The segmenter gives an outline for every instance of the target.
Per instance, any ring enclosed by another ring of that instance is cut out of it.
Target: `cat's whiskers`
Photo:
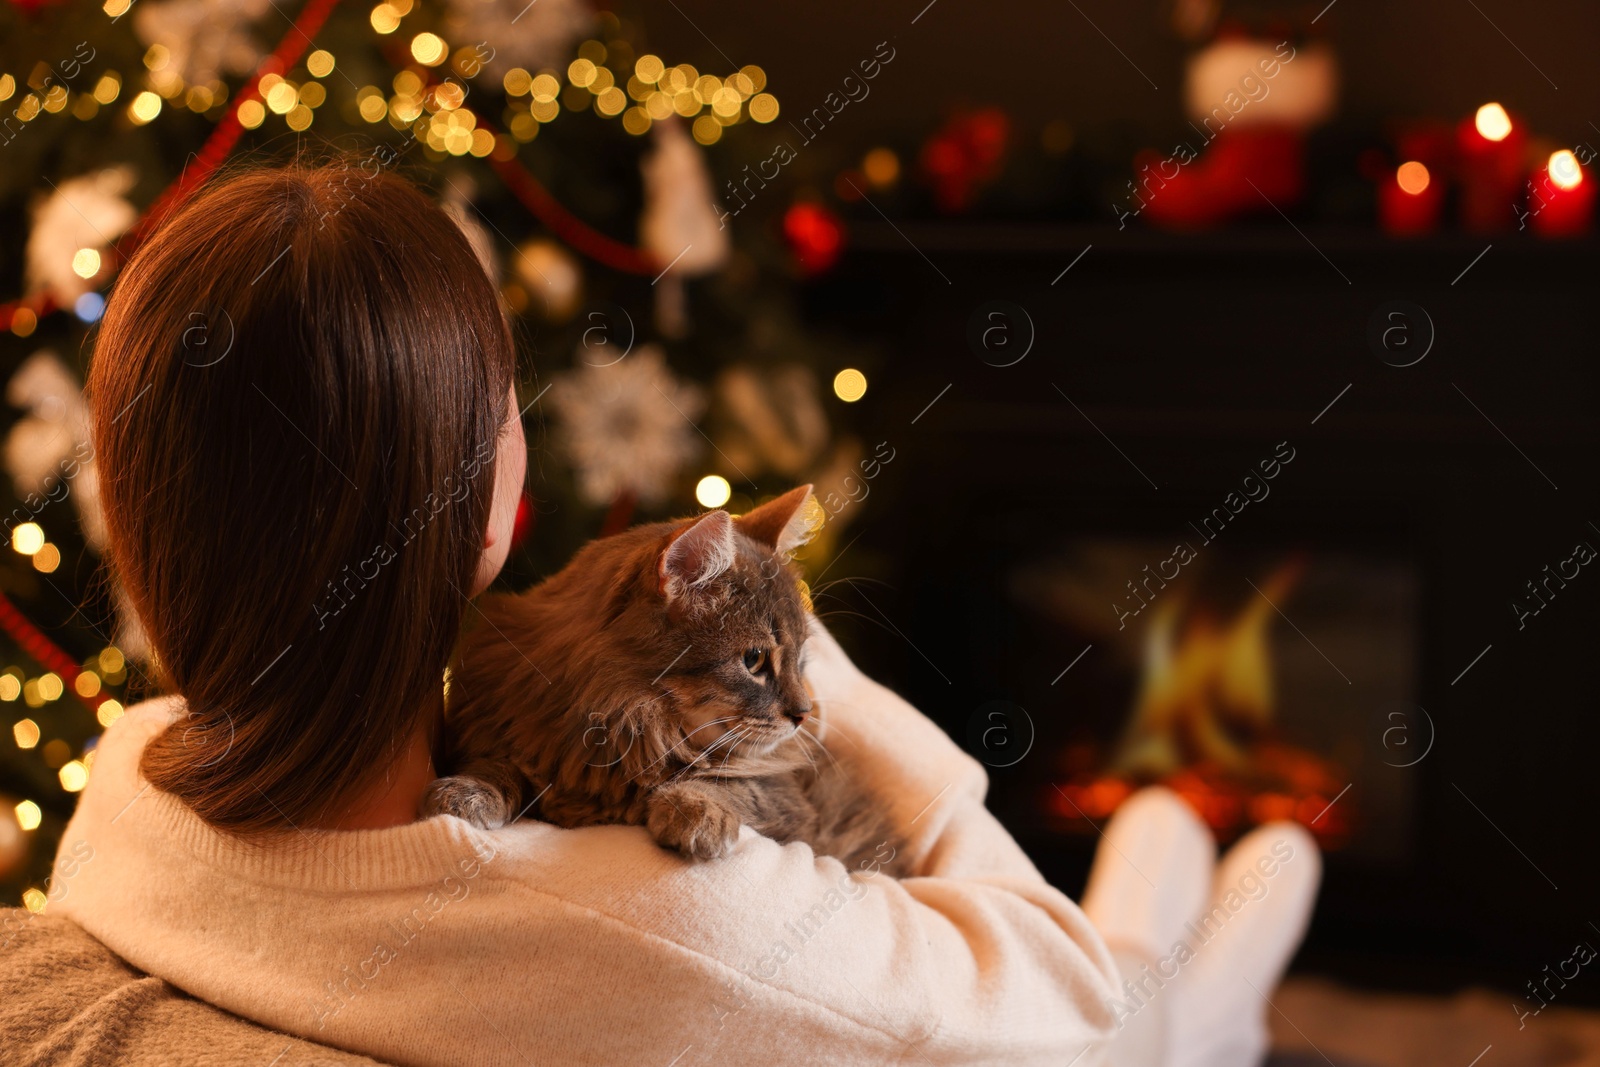
[[[630,782],[642,775],[667,759],[675,751],[690,740],[696,733],[713,726],[728,722],[734,721],[742,717],[739,713],[713,719],[688,732],[677,742],[671,746],[656,759],[646,766],[629,779]]]
[[[896,587],[887,582],[875,578],[845,576],[820,584],[811,590],[812,598],[828,595],[834,587],[841,584],[851,586],[857,583],[870,583],[891,590]]]
[[[685,775],[700,762],[715,753],[718,748],[727,746],[730,754],[747,727],[742,726],[729,730],[700,752],[671,777],[680,778]]]
[[[746,725],[738,728],[735,732],[740,735],[733,743],[728,746],[727,751],[722,762],[721,769],[725,771],[729,760],[735,752],[740,741],[748,737],[753,731],[753,727]]]
[[[858,618],[877,627],[887,633],[895,632],[882,620],[852,609],[842,607],[824,611],[820,610],[814,612],[815,616],[820,620],[841,616]],[[822,598],[813,596],[814,602]],[[840,599],[836,597],[832,599]]]
[[[806,760],[813,770],[816,770],[816,763],[809,751],[805,748],[803,743],[800,743],[797,736],[805,733],[804,729],[796,729],[795,735],[797,742],[797,750]]]
[[[796,730],[796,735],[802,743],[800,749],[810,763],[813,769],[817,768],[816,762],[805,745],[810,744],[831,763],[836,763],[837,759],[820,740],[804,728]]]

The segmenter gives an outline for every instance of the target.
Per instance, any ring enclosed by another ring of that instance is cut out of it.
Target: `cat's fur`
[[[694,519],[643,526],[588,544],[563,570],[523,594],[485,597],[477,625],[469,627],[450,685],[441,760],[448,775],[431,784],[423,814],[447,812],[491,829],[528,813],[565,828],[616,823],[645,826],[659,843],[700,861],[726,854],[744,824],[780,842],[801,841],[854,867],[895,870],[896,845],[879,811],[803,724],[814,711],[802,672],[809,608],[788,558],[819,526],[822,513],[807,485],[735,519],[719,510]]]

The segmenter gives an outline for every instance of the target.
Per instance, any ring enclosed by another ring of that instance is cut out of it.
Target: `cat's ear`
[[[658,566],[658,591],[670,600],[718,577],[733,564],[736,550],[732,520],[726,511],[711,511],[678,531],[660,555]]]
[[[781,555],[789,554],[811,541],[820,530],[827,515],[813,493],[813,486],[808,484],[797,488],[754,509],[735,520],[739,531],[759,543],[768,546]]]

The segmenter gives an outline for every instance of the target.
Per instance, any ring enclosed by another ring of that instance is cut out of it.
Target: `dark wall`
[[[988,700],[1011,700],[1039,719],[1040,744],[1017,764],[992,768],[990,802],[1055,884],[1077,891],[1094,842],[1054,832],[1039,801],[1038,782],[1062,779],[1047,733],[1132,696],[1123,682],[1108,694],[1104,640],[1063,678],[1086,639],[1062,640],[1014,595],[1017,566],[1079,536],[1192,539],[1188,524],[1280,440],[1300,453],[1266,502],[1225,531],[1218,549],[1356,551],[1407,564],[1418,578],[1415,686],[1371,698],[1333,674],[1363,670],[1354,651],[1394,620],[1378,605],[1366,633],[1329,634],[1293,604],[1286,611],[1332,661],[1305,657],[1357,731],[1365,759],[1386,761],[1388,700],[1416,703],[1432,717],[1430,754],[1405,769],[1377,768],[1408,783],[1416,803],[1399,807],[1360,785],[1349,794],[1370,823],[1416,821],[1407,850],[1377,862],[1350,849],[1329,854],[1323,895],[1299,967],[1376,987],[1446,990],[1481,983],[1513,990],[1593,935],[1588,908],[1600,892],[1600,857],[1588,846],[1600,791],[1592,766],[1600,738],[1592,649],[1600,624],[1600,588],[1574,580],[1535,616],[1520,621],[1511,604],[1580,540],[1598,546],[1596,320],[1587,280],[1597,245],[1502,239],[1463,275],[1483,246],[1468,236],[1410,242],[1310,229],[1326,259],[1285,225],[1184,238],[1100,229],[916,226],[862,233],[852,258],[810,292],[814,316],[884,340],[861,417],[870,434],[899,450],[854,517],[850,546],[828,577],[866,575],[886,584],[835,590],[836,626],[870,671],[890,681],[973,751],[970,723]],[[989,366],[967,346],[973,312],[999,298],[1027,311],[1037,343],[1015,366]],[[1435,345],[1415,366],[1393,367],[1368,341],[1373,313],[1399,297],[1423,306],[1435,330]],[[1094,248],[1056,285],[1050,281],[1090,243]],[[1572,1002],[1594,1003],[1600,991],[1573,986]]]
[[[904,0],[878,4],[824,0],[815,3],[754,5],[721,0],[679,0],[650,19],[650,44],[674,63],[686,58],[709,70],[755,62],[769,71],[774,92],[793,113],[814,107],[881,40],[890,39],[899,54],[840,133],[854,140],[924,128],[956,102],[1004,103],[1026,126],[1061,117],[1082,128],[1124,121],[1157,132],[1179,119],[1184,46],[1170,29],[1164,4],[1099,0],[978,4],[963,0]],[[1495,0],[1407,0],[1395,4],[1338,0],[1315,26],[1328,31],[1343,61],[1346,88],[1342,118],[1371,124],[1395,117],[1464,115],[1489,99],[1498,99],[1559,141],[1595,135],[1587,120],[1600,121],[1600,80],[1593,54],[1600,41],[1600,5],[1570,0],[1532,5]],[[1304,25],[1322,5],[1281,5]]]

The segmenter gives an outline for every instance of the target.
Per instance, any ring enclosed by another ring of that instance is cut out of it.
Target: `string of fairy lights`
[[[716,144],[726,128],[748,122],[767,124],[779,117],[780,105],[761,66],[747,65],[725,76],[703,73],[689,62],[671,66],[655,54],[636,55],[614,14],[600,13],[601,36],[582,42],[565,70],[511,68],[501,78],[505,96],[498,135],[467,104],[464,82],[480,74],[486,58],[481,45],[454,46],[432,31],[417,32],[406,42],[411,64],[395,73],[388,88],[367,84],[347,93],[340,80],[323,82],[337,70],[337,56],[323,48],[310,53],[299,72],[264,74],[259,83],[260,99],[249,99],[238,107],[238,122],[252,131],[279,120],[290,131],[310,130],[334,85],[345,121],[387,125],[415,136],[432,161],[466,155],[508,160],[562,114],[587,110],[619,121],[626,133],[642,137],[655,123],[673,116],[687,122],[697,143]],[[221,80],[191,85],[177,72],[170,49],[157,42],[144,51],[142,72],[104,71],[88,89],[76,92],[59,83],[41,91],[25,90],[13,107],[15,120],[26,124],[57,113],[87,122],[127,98],[122,113],[135,128],[159,121],[164,113],[185,110],[218,122],[226,113],[231,89]],[[390,0],[372,7],[368,20],[381,37],[400,34],[416,0]],[[86,280],[99,276],[103,263],[101,251],[87,247],[74,252],[73,271]],[[14,336],[27,337],[37,330],[38,315],[24,306],[14,311],[9,326]],[[89,293],[71,309],[86,324],[96,321],[105,304],[98,293]],[[0,103],[11,101],[26,86],[10,73],[0,73]],[[128,12],[133,0],[105,0],[103,11],[114,19]]]
[[[602,37],[583,41],[566,69],[510,69],[503,74],[504,103],[497,135],[467,103],[466,81],[479,76],[485,59],[477,46],[453,47],[440,36],[428,30],[412,35],[406,45],[412,63],[395,73],[388,88],[368,84],[347,92],[348,78],[324,82],[337,70],[337,56],[323,48],[308,54],[301,70],[263,75],[258,96],[238,106],[237,119],[246,129],[258,129],[278,120],[294,132],[310,129],[335,88],[347,123],[386,124],[416,137],[432,160],[466,155],[507,160],[563,114],[587,110],[618,121],[628,134],[641,137],[657,122],[677,116],[702,146],[717,143],[727,128],[747,122],[771,123],[781,108],[760,66],[748,65],[722,77],[685,63],[670,66],[654,54],[635,55],[614,17],[602,13]],[[230,91],[226,83],[189,84],[178,74],[168,48],[156,43],[144,51],[142,72],[105,71],[86,91],[72,92],[59,84],[44,92],[27,91],[14,109],[21,123],[61,113],[86,122],[123,100],[126,120],[136,128],[160,121],[164,113],[183,109],[218,122],[226,112]],[[52,737],[27,713],[12,725],[12,739],[20,750],[36,751],[67,794],[85,788],[95,756],[95,737],[77,753],[67,741]],[[122,716],[125,705],[105,692],[128,681],[128,665],[122,649],[110,644],[83,663],[69,684],[105,728]],[[0,668],[0,701],[40,710],[68,696],[69,682],[53,670],[34,675],[16,665]],[[15,528],[10,547],[42,574],[52,574],[62,564],[61,552],[36,521]],[[399,34],[415,0],[391,0],[370,10],[371,28],[383,36]],[[723,506],[732,494],[726,479],[708,474],[696,487],[696,498],[707,507]],[[835,395],[850,403],[866,394],[866,375],[847,367],[832,382]],[[25,832],[39,828],[45,811],[35,799],[24,797],[12,806],[17,825]],[[73,252],[73,271],[91,280],[101,274],[102,253],[83,247]],[[83,322],[93,323],[105,305],[97,293],[89,293],[72,309]],[[36,330],[36,316],[17,312],[10,332],[24,338]],[[29,886],[21,896],[25,907],[40,912],[47,902],[45,892]],[[0,73],[0,101],[10,100],[20,88],[16,77]],[[132,0],[107,0],[103,10],[114,19],[129,10]]]
[[[317,48],[295,70],[262,76],[258,95],[238,106],[238,123],[252,131],[279,122],[296,133],[313,127],[320,109],[332,103],[347,123],[385,124],[416,137],[428,158],[438,162],[454,155],[508,159],[564,113],[586,111],[617,121],[628,134],[642,137],[657,122],[677,116],[702,146],[717,143],[727,128],[748,122],[767,124],[778,118],[780,106],[761,67],[750,64],[724,75],[702,72],[690,63],[670,65],[654,54],[636,54],[615,16],[602,12],[598,36],[582,42],[567,67],[530,70],[515,66],[501,76],[501,114],[492,117],[468,107],[465,83],[481,74],[486,58],[479,45],[454,46],[428,29],[410,35],[405,46],[410,60],[387,85],[354,86],[347,77],[330,79],[339,66],[333,51]],[[187,111],[217,123],[227,114],[231,88],[220,78],[196,85],[185,81],[170,50],[157,42],[144,51],[141,71],[106,70],[79,90],[60,84],[36,90],[12,73],[0,73],[0,102],[9,102],[16,121],[26,124],[56,116],[87,122],[116,107],[133,128],[161,122],[164,115]],[[84,662],[69,681],[52,669],[33,674],[19,664],[0,668],[0,702],[46,710],[62,699],[80,699],[107,728],[126,710],[108,691],[127,682],[129,666],[122,650],[110,644]],[[87,783],[98,738],[90,739],[78,752],[64,739],[46,737],[46,729],[26,711],[12,724],[12,740],[20,750],[36,752],[67,794],[81,791]],[[58,570],[63,555],[36,521],[14,529],[9,546],[43,576]],[[389,0],[370,9],[369,24],[379,36],[401,35],[416,0]],[[41,826],[45,807],[30,796],[11,805],[18,828],[27,833]],[[91,247],[73,252],[72,270],[86,280],[101,275],[103,253]],[[94,292],[71,308],[83,322],[96,322],[105,303]],[[19,308],[9,326],[14,336],[27,337],[37,329],[37,315]],[[104,0],[104,13],[115,20],[130,11],[133,0]],[[29,910],[43,910],[46,894],[30,886],[21,896]],[[497,116],[502,134],[485,128]]]
[[[122,649],[110,644],[85,661],[70,682],[51,669],[33,676],[21,665],[9,665],[0,670],[0,702],[14,704],[20,701],[27,709],[44,709],[68,696],[68,685],[86,705],[100,698],[94,714],[101,727],[108,727],[125,713],[122,701],[102,695],[109,687],[122,686],[128,679],[128,665]],[[12,739],[19,750],[37,750],[44,765],[55,773],[61,789],[69,794],[81,791],[87,784],[95,756],[94,740],[77,753],[64,738],[45,738],[42,726],[26,712],[11,725]],[[11,550],[30,559],[33,567],[42,574],[51,574],[60,566],[61,554],[37,522],[25,522],[12,530]],[[17,826],[23,832],[35,831],[43,821],[43,809],[36,800],[24,796],[11,807]],[[44,891],[31,886],[22,893],[22,902],[30,911],[41,912],[47,901]]]
[[[633,46],[619,35],[584,41],[565,70],[512,68],[501,77],[507,100],[502,120],[511,137],[508,143],[481,128],[460,83],[448,80],[435,84],[428,74],[445,65],[461,78],[476,78],[485,60],[478,45],[452,46],[436,33],[424,30],[409,38],[409,54],[415,65],[397,72],[388,88],[367,84],[343,101],[346,119],[412,130],[436,162],[448,155],[486,156],[497,149],[509,155],[562,113],[588,110],[619,121],[628,134],[643,135],[657,122],[675,115],[689,122],[696,141],[706,145],[718,142],[725,128],[746,122],[771,123],[780,113],[778,98],[767,90],[767,76],[760,66],[747,65],[725,76],[702,72],[689,63],[670,66],[653,53],[635,56]],[[182,109],[219,119],[230,96],[224,81],[188,85],[174,67],[169,49],[158,43],[146,49],[140,76],[106,70],[87,91],[73,92],[59,83],[43,92],[26,91],[15,106],[15,119],[26,124],[46,114],[65,113],[86,122],[121,99],[128,81],[142,77],[143,84],[126,103],[125,115],[135,127],[155,122],[168,109]],[[249,100],[239,108],[239,122],[253,130],[276,118],[296,133],[311,128],[330,95],[325,81],[338,67],[334,53],[320,48],[306,58],[303,79],[268,73],[260,83],[261,100]],[[391,0],[370,10],[371,27],[380,35],[399,34],[415,0]],[[0,74],[0,102],[11,100],[22,86],[13,74]],[[131,0],[107,0],[103,9],[114,18],[128,11]],[[602,16],[602,26],[614,31],[620,28],[614,17]]]

